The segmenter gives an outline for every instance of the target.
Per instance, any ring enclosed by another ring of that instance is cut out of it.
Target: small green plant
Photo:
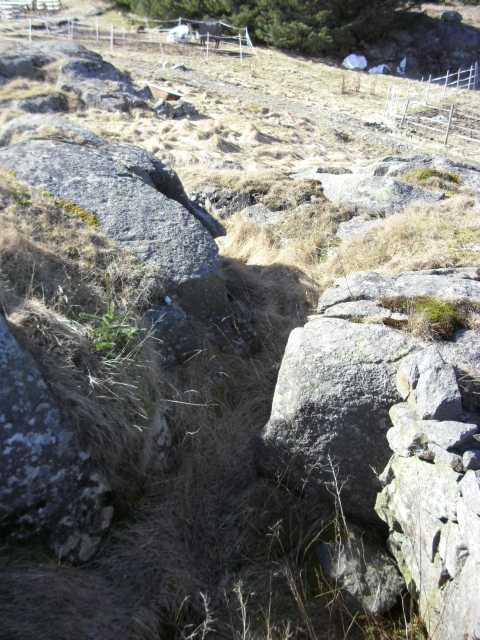
[[[130,325],[124,323],[125,320],[132,317],[132,314],[124,314],[116,316],[114,312],[115,306],[111,300],[110,291],[110,277],[108,271],[105,275],[106,283],[107,307],[107,313],[102,316],[93,315],[84,313],[79,314],[79,318],[100,322],[101,326],[91,332],[94,338],[94,345],[97,351],[107,353],[107,357],[116,357],[115,353],[124,350],[141,332],[145,332],[145,329],[132,328]]]

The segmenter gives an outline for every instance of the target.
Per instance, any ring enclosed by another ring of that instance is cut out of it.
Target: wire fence
[[[222,22],[211,25],[213,33],[208,32],[208,23],[186,21],[181,18],[170,21],[149,20],[145,18],[137,27],[116,27],[112,24],[109,29],[101,27],[96,16],[93,25],[82,24],[82,18],[74,18],[61,21],[47,16],[34,15],[20,19],[0,21],[0,37],[27,39],[30,43],[38,39],[50,38],[108,43],[111,51],[116,47],[127,46],[131,44],[153,46],[157,48],[163,58],[165,48],[176,47],[180,44],[199,44],[205,53],[206,58],[213,54],[227,55],[231,57],[238,57],[242,62],[244,57],[258,56],[249,36],[248,28],[239,28]],[[207,26],[206,33],[201,34],[194,30],[188,31],[188,38],[173,37],[172,24],[177,26],[199,24]],[[223,33],[226,28],[231,33]],[[214,29],[218,25],[223,29]]]
[[[402,128],[407,127],[421,135],[430,131],[437,135],[446,146],[452,137],[459,138],[467,142],[480,144],[480,118],[470,112],[466,111],[463,106],[461,111],[454,102],[449,106],[440,106],[431,104],[432,96],[428,96],[424,103],[418,96],[418,90],[409,83],[407,90],[402,87],[389,87],[385,107],[384,114],[392,123],[395,127]]]

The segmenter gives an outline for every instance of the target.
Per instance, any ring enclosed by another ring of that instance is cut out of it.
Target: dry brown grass
[[[363,236],[354,238],[339,245],[321,268],[321,287],[329,286],[334,279],[353,272],[373,270],[381,273],[436,268],[478,265],[478,249],[480,242],[480,224],[478,216],[472,209],[473,201],[468,197],[456,197],[436,205],[428,206],[413,206],[404,211],[384,220],[381,224]]]
[[[0,213],[2,232],[0,240],[0,304],[12,333],[19,343],[35,360],[48,383],[66,422],[76,432],[80,445],[90,451],[93,459],[105,473],[115,491],[125,497],[131,496],[143,481],[149,456],[149,432],[157,417],[159,398],[160,373],[150,340],[146,340],[138,355],[124,353],[113,359],[107,359],[95,352],[86,327],[79,322],[79,312],[103,313],[105,309],[104,272],[111,269],[118,310],[132,311],[138,314],[154,286],[150,275],[137,269],[131,257],[121,252],[78,218],[67,213],[50,199],[17,184],[9,176],[0,177],[0,191],[3,207]]]

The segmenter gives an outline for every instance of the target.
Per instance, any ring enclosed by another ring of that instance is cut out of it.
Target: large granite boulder
[[[156,156],[139,147],[129,144],[117,144],[101,138],[88,129],[80,126],[67,119],[53,116],[32,116],[15,118],[0,130],[0,146],[8,146],[14,143],[31,139],[62,139],[66,142],[78,144],[95,149],[122,164],[131,172],[137,175],[149,184],[169,198],[180,203],[208,229],[213,238],[226,235],[226,230],[214,217],[209,214],[200,206],[189,199],[176,172],[162,163]]]
[[[409,298],[419,296],[433,296],[440,299],[455,299],[468,298],[475,301],[480,301],[480,282],[478,278],[478,269],[473,268],[443,269],[437,269],[422,271],[383,275],[373,272],[358,272],[339,279],[334,282],[333,288],[328,289],[321,297],[317,309],[321,313],[337,304],[354,300],[376,300],[389,297]]]
[[[113,507],[108,504],[110,489],[105,478],[92,468],[88,453],[77,446],[74,433],[63,424],[57,406],[31,357],[22,350],[12,336],[2,316],[0,316],[0,526],[3,534],[12,541],[24,543],[41,541],[51,547],[59,558],[77,562],[85,562],[93,556],[109,527],[113,514]]]
[[[373,511],[374,497],[380,482],[378,476],[390,457],[390,445],[396,442],[401,450],[425,450],[425,443],[408,421],[404,432],[386,435],[390,420],[388,413],[396,397],[406,399],[424,422],[430,420],[439,433],[428,446],[424,458],[430,460],[437,456],[452,469],[459,468],[468,449],[455,452],[441,450],[441,444],[448,441],[447,430],[459,441],[471,434],[473,419],[467,414],[478,407],[478,386],[465,375],[480,376],[479,346],[480,336],[472,330],[456,332],[451,342],[439,341],[432,346],[396,330],[406,324],[409,316],[392,312],[381,305],[381,298],[392,296],[408,297],[421,295],[480,300],[480,287],[476,268],[446,269],[381,276],[375,273],[357,273],[341,279],[322,295],[318,308],[319,312],[305,327],[294,330],[290,336],[279,373],[270,419],[257,440],[257,467],[263,473],[281,478],[293,486],[331,498],[333,469],[336,469],[344,509],[347,514],[375,522],[376,518]],[[476,466],[476,453],[466,455],[466,463]]]
[[[321,183],[326,198],[336,205],[350,208],[358,214],[382,214],[391,215],[412,204],[423,203],[435,203],[445,198],[444,194],[427,191],[390,177],[380,177],[357,174],[334,175],[330,174],[314,174],[311,178]]]
[[[53,40],[5,50],[0,55],[0,76],[10,79],[20,76],[40,79],[44,77],[44,67],[54,62],[61,62],[56,84],[64,91],[74,92],[87,108],[96,108],[109,111],[121,110],[125,111],[137,107],[149,107],[148,103],[153,97],[148,87],[138,91],[133,87],[131,80],[110,63],[104,61],[101,55],[88,50],[83,45],[67,42]]]
[[[326,499],[332,499],[333,468],[337,468],[338,482],[342,487],[341,497],[344,510],[347,514],[375,522],[379,521],[374,510],[375,497],[381,485],[377,475],[383,469],[391,455],[386,437],[389,408],[401,399],[395,385],[395,377],[401,359],[418,348],[415,341],[407,338],[400,332],[382,325],[359,324],[335,318],[318,317],[302,328],[295,329],[290,336],[279,373],[270,420],[258,438],[256,448],[257,465],[260,471],[269,475],[278,475],[294,486],[316,492]]]
[[[0,150],[0,165],[15,172],[17,178],[38,189],[81,208],[95,219],[105,235],[133,253],[139,261],[154,264],[158,269],[158,276],[167,293],[178,296],[179,305],[189,312],[203,315],[221,308],[225,302],[225,284],[221,273],[217,246],[206,228],[179,203],[166,197],[146,181],[109,155],[85,146],[53,140],[29,140]]]

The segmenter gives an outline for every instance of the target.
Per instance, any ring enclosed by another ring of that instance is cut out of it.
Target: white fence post
[[[457,82],[456,91],[456,95],[458,94],[460,79],[461,72],[461,68],[458,69]]]
[[[209,46],[209,32],[207,32],[206,50],[206,60],[208,60]]]
[[[152,41],[152,37],[147,18],[145,16],[145,20],[148,33],[150,41]]]
[[[477,87],[478,77],[478,60],[475,64],[474,79],[474,89],[475,91]]]
[[[242,47],[242,40],[241,33],[239,33],[239,40],[240,54],[240,58],[241,62],[243,62]]]
[[[429,105],[428,104],[428,101],[430,89],[432,76],[430,73],[428,84],[426,95],[425,106]]]
[[[449,69],[447,72],[445,83],[444,90],[443,94],[442,101],[445,99],[446,91],[448,83],[449,75]]]
[[[99,34],[98,21],[98,17],[96,17],[95,20],[96,38],[97,43],[99,40]]]
[[[113,52],[114,36],[114,31],[113,24],[111,25],[110,40],[110,51]]]
[[[417,107],[418,107],[420,99],[421,91],[424,79],[423,76],[419,85],[417,97],[416,103]]]
[[[164,57],[163,48],[161,41],[160,31],[158,29],[158,40],[161,53],[162,58]]]
[[[473,72],[473,64],[470,69],[469,79],[468,84],[468,90],[470,90],[472,78]]]
[[[387,95],[385,106],[384,115],[384,117],[387,113],[388,106],[389,102],[390,94],[392,86],[393,85],[389,85]]]
[[[447,127],[445,139],[444,144],[447,145],[452,120],[454,108],[454,104],[451,105],[451,106],[448,124]]]
[[[405,104],[404,111],[401,122],[400,127],[401,128],[403,127],[408,109],[409,103],[408,96],[405,102]]]

